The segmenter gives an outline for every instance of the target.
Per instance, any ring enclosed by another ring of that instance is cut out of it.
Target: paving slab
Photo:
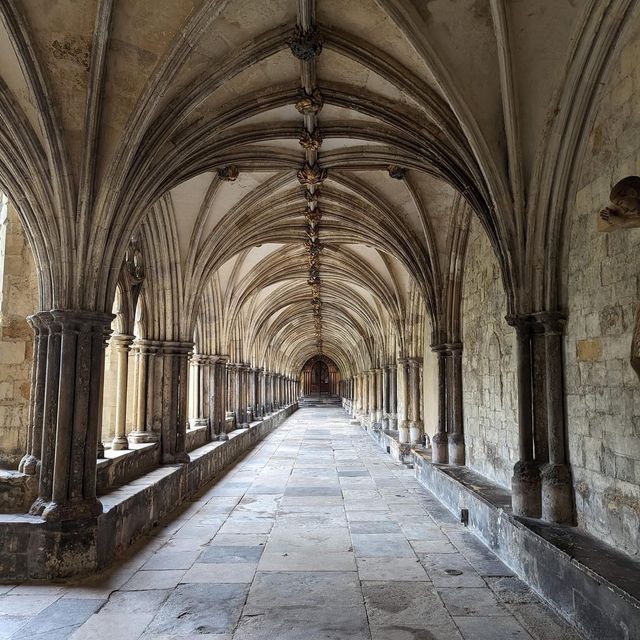
[[[520,638],[540,640],[579,640],[579,636],[520,581],[415,479],[414,472],[390,459],[358,425],[353,425],[338,407],[300,409],[219,480],[204,488],[173,517],[156,527],[107,572],[65,585],[24,585],[0,587],[0,640],[96,640],[113,637],[122,640],[401,640],[502,640]]]

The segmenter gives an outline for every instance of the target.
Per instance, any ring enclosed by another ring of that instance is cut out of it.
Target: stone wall
[[[629,229],[600,234],[596,228],[598,211],[608,204],[611,186],[626,176],[640,175],[640,88],[640,25],[630,34],[605,88],[583,160],[575,206],[568,216],[565,297],[568,318],[565,354],[569,453],[573,473],[578,524],[600,538],[632,554],[640,553],[638,534],[640,526],[640,381],[630,364],[631,341],[640,303],[640,229]]]
[[[38,293],[34,261],[20,222],[13,206],[0,194],[0,404],[0,468],[16,468],[26,449],[26,442],[33,340],[33,334],[25,318],[37,309]]]
[[[510,486],[513,467],[517,459],[518,434],[516,421],[517,401],[515,343],[515,331],[505,322],[506,298],[497,261],[485,232],[475,218],[471,225],[464,277],[463,302],[463,382],[465,446],[468,466],[506,487]]]

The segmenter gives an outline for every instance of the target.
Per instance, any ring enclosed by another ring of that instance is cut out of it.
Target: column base
[[[27,475],[37,475],[40,461],[34,456],[30,454],[25,454],[21,460],[18,467],[18,471]]]
[[[114,438],[111,444],[111,449],[115,451],[122,450],[127,450],[129,447],[129,443],[127,437],[121,436],[123,437],[118,437]]]
[[[44,520],[52,522],[93,519],[100,515],[103,510],[102,503],[96,498],[93,498],[85,500],[60,504],[53,502],[49,502],[40,514]]]
[[[568,465],[549,463],[542,468],[541,477],[541,514],[543,519],[552,523],[569,525],[573,524],[573,512],[572,497],[571,476]]]
[[[105,448],[104,444],[101,440],[97,445],[96,455],[97,459],[104,459],[105,457]]]
[[[135,444],[152,443],[158,441],[157,435],[151,432],[147,431],[136,431],[129,433],[128,438],[131,444]]]
[[[381,423],[381,427],[384,431],[389,429],[389,415],[385,413],[382,417]]]
[[[448,433],[448,456],[449,464],[461,466],[464,466],[465,462],[465,445],[463,433]]]
[[[539,466],[534,461],[518,461],[514,467],[514,473],[512,477],[512,510],[514,515],[519,516],[535,518],[541,518],[541,483]]]
[[[401,444],[408,444],[410,441],[410,434],[409,423],[406,421],[401,421],[398,428],[398,439]]]
[[[438,432],[431,438],[432,452],[432,462],[436,464],[448,464],[448,434],[445,432]]]
[[[194,428],[208,426],[208,420],[205,418],[196,418],[189,420],[189,426],[190,428]]]
[[[397,415],[395,414],[389,414],[389,422],[388,426],[389,430],[396,431],[398,430],[398,422]]]
[[[220,441],[228,441],[229,439],[229,437],[227,433],[220,433],[217,438],[219,442]]]
[[[413,445],[424,445],[424,440],[423,423],[420,421],[412,421],[409,423],[410,439],[410,443]]]

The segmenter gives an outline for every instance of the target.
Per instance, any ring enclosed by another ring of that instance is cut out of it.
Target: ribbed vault
[[[38,265],[41,306],[110,311],[130,236],[140,235],[155,279],[149,279],[143,301],[152,336],[190,342],[207,351],[295,375],[308,359],[324,351],[346,376],[390,358],[421,355],[420,335],[437,344],[459,340],[461,274],[470,215],[479,217],[498,258],[510,315],[558,307],[559,228],[572,193],[573,166],[582,144],[582,123],[592,115],[599,81],[634,4],[631,0],[598,3],[545,1],[533,8],[500,0],[425,3],[417,0],[365,0],[350,4],[335,0],[207,0],[116,3],[112,0],[42,2],[33,0],[1,4],[0,40],[4,42],[0,115],[0,186],[16,202]]]

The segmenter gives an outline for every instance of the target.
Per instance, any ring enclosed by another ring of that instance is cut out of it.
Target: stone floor
[[[219,640],[317,640],[321,639],[380,640],[504,640],[509,639],[576,640],[580,637],[543,604],[414,479],[413,474],[379,450],[358,426],[350,426],[340,408],[302,408],[223,477],[142,541],[108,573],[73,584],[0,586],[0,639],[128,639],[211,638]]]

